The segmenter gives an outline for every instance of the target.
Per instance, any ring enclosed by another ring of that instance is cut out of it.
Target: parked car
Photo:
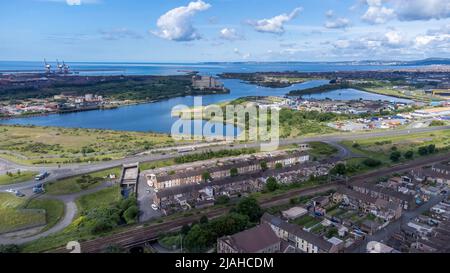
[[[17,197],[25,197],[26,195],[19,191],[17,191],[16,194]]]
[[[44,185],[42,184],[38,184],[34,186],[33,189],[33,193],[38,194],[44,193]]]
[[[35,176],[35,180],[38,181],[44,180],[46,178],[50,175],[48,172],[45,171]]]

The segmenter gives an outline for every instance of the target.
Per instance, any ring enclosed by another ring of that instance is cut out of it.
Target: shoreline
[[[177,96],[161,99],[145,101],[138,101],[130,103],[117,105],[114,107],[100,107],[92,109],[83,109],[71,111],[63,112],[56,112],[38,113],[29,115],[7,116],[0,116],[0,125],[2,125],[1,121],[4,120],[21,119],[39,117],[54,115],[61,115],[75,113],[80,112],[95,111],[99,110],[104,111],[113,110],[124,107],[131,106],[161,102],[176,98],[180,98],[192,96],[197,96],[195,95],[187,95],[183,96]],[[227,88],[224,93],[220,93],[214,92],[204,95],[212,95],[229,94],[232,92]]]

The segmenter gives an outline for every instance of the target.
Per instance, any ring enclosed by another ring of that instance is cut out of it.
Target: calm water
[[[179,97],[159,102],[122,107],[112,110],[98,110],[65,114],[5,120],[0,121],[4,124],[13,124],[81,128],[90,128],[135,131],[170,133],[172,124],[177,120],[171,117],[171,111],[174,106],[179,105],[193,106],[194,96]],[[195,70],[205,74],[213,75],[224,72],[284,71],[291,70],[315,71],[378,69],[381,67],[356,66],[358,68],[351,66],[335,66],[315,64],[302,65],[276,64],[221,64],[215,65],[207,64],[98,64],[78,63],[80,64],[70,64],[74,69],[95,70],[104,70],[101,72],[109,75],[117,73],[126,74],[140,74],[167,75],[179,73],[184,73],[180,70]],[[283,96],[290,91],[320,86],[327,83],[327,81],[313,81],[284,88],[266,88],[248,84],[235,80],[224,80],[225,86],[231,90],[230,94],[202,96],[203,105],[207,105],[226,101],[246,96]],[[354,99],[404,101],[400,99],[353,90],[340,90],[318,94],[303,97],[322,99],[329,98],[337,100],[350,100]],[[0,62],[0,71],[15,70],[27,71],[39,69],[41,64],[34,62]],[[85,73],[92,74],[101,73],[91,71]]]

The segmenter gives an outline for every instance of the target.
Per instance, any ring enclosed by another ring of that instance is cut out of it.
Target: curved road
[[[26,243],[45,237],[63,230],[71,224],[75,218],[77,214],[78,210],[75,202],[79,197],[93,193],[97,192],[106,188],[113,186],[113,183],[107,182],[95,188],[77,193],[68,195],[51,196],[47,199],[55,199],[64,202],[65,207],[64,211],[64,215],[62,219],[58,221],[56,225],[46,231],[32,236],[26,237],[17,237],[11,238],[0,234],[0,244],[6,245],[11,244],[22,244]],[[47,195],[44,195],[39,198],[45,197]]]
[[[44,169],[50,172],[51,176],[42,182],[46,183],[69,177],[112,168],[126,164],[138,162],[149,162],[170,159],[180,156],[177,152],[170,154],[155,154],[135,156],[112,161],[93,164],[78,164],[66,165],[62,168],[53,166],[51,167],[27,166],[15,163],[4,159],[0,159],[0,163],[9,168],[33,171],[39,171]],[[450,126],[443,127],[433,127],[413,129],[396,130],[392,130],[377,132],[370,132],[354,134],[352,133],[346,133],[335,135],[328,135],[280,140],[280,146],[301,143],[314,142],[318,141],[327,143],[338,148],[338,157],[343,158],[357,156],[338,143],[345,140],[354,140],[377,137],[383,137],[405,135],[415,133],[423,133],[450,129]],[[108,186],[106,183],[94,189],[75,194],[63,196],[53,196],[65,203],[65,213],[63,219],[56,225],[50,229],[42,233],[26,238],[10,239],[0,236],[0,244],[10,244],[8,243],[20,244],[32,241],[49,235],[62,230],[72,222],[77,212],[75,201],[78,197],[98,191]],[[256,143],[228,145],[221,145],[203,148],[184,154],[193,154],[201,152],[205,150],[212,150],[250,148],[256,148],[260,147],[260,143]],[[29,190],[36,184],[35,180],[22,183],[0,186],[0,192],[10,189],[21,190]]]
[[[24,166],[2,159],[0,162],[26,170],[48,170],[52,175],[44,181],[45,183],[59,180],[60,179],[79,175],[103,170],[120,166],[124,164],[130,164],[138,162],[149,162],[176,158],[181,155],[177,153],[169,154],[153,154],[128,157],[121,159],[111,161],[92,164],[77,164],[65,165],[61,168],[55,167]],[[280,146],[300,143],[317,142],[315,141],[332,143],[340,147],[337,143],[347,140],[355,140],[368,138],[406,135],[416,133],[423,133],[441,130],[449,130],[450,126],[444,126],[442,127],[432,127],[412,129],[391,130],[376,132],[352,133],[347,133],[309,137],[305,137],[293,139],[284,139],[280,140]],[[245,144],[236,144],[231,147],[230,145],[220,145],[203,148],[184,154],[195,154],[207,150],[211,150],[215,151],[223,149],[260,148],[261,143],[257,142]],[[35,181],[26,182],[12,185],[0,186],[0,192],[9,189],[23,190],[33,188]],[[343,148],[339,148],[341,153]],[[345,152],[344,154],[350,155]]]

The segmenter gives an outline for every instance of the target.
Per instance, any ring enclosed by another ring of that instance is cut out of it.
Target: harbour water
[[[64,114],[57,114],[42,116],[1,120],[1,124],[11,124],[81,128],[109,129],[114,130],[170,133],[172,126],[177,119],[171,116],[172,108],[179,105],[193,106],[194,96],[172,98],[164,101],[122,107],[110,110],[97,110]],[[87,71],[92,68],[90,74],[103,73],[110,75],[120,71],[124,74],[171,75],[188,70],[194,70],[207,75],[214,75],[224,72],[230,72],[279,71],[316,69],[315,71],[339,70],[335,67],[320,65],[298,66],[289,66],[285,64],[240,64],[196,64],[192,65],[184,64],[81,64],[78,69]],[[327,81],[319,80],[298,84],[285,88],[276,88],[262,87],[245,83],[239,80],[223,80],[225,86],[231,90],[230,94],[210,95],[202,97],[203,105],[209,105],[247,96],[283,96],[290,91],[320,86],[327,83]],[[369,93],[352,89],[348,89],[304,96],[304,98],[345,100],[356,100],[360,99],[371,100],[381,100],[407,102],[407,100]],[[0,71],[13,70],[28,70],[40,69],[36,63],[10,63],[0,62]],[[355,67],[341,66],[340,70],[357,70]],[[368,70],[378,67],[357,67]],[[71,64],[73,69],[77,66]]]

